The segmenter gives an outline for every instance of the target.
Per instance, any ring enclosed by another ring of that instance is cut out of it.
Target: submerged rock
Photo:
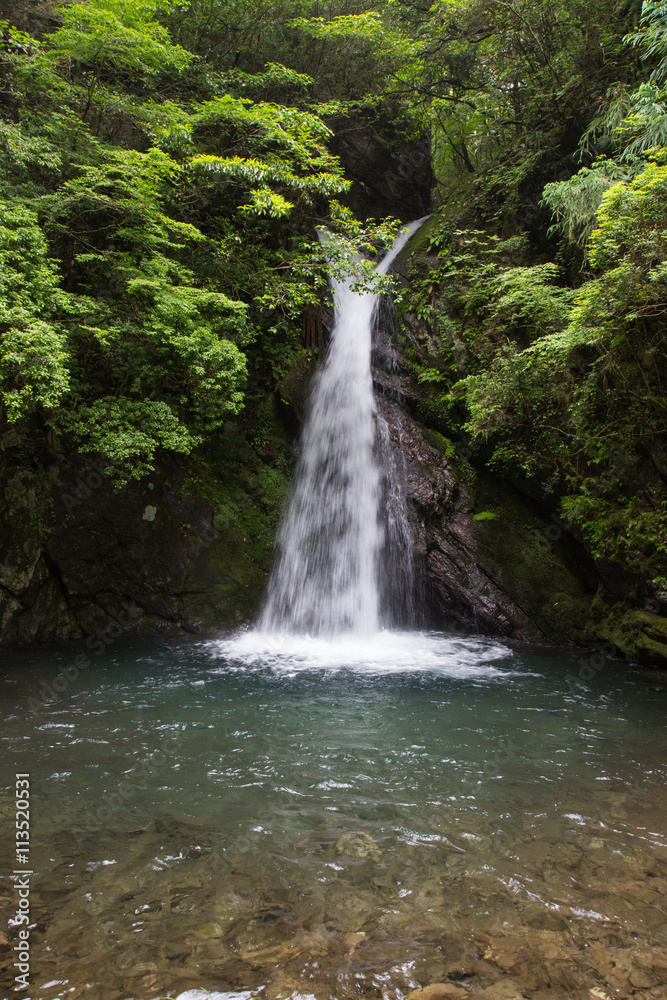
[[[481,993],[476,995],[476,1000],[524,1000],[523,995],[519,988],[519,984],[509,979],[502,979],[495,984],[487,988]]]
[[[381,857],[382,853],[376,842],[367,834],[361,832],[350,832],[342,835],[336,842],[336,850],[339,855],[344,855],[356,858],[369,858],[374,861],[379,861]]]
[[[179,994],[176,1000],[251,1000],[256,995],[251,991],[223,992],[212,991],[201,989],[192,989]]]
[[[459,986],[449,983],[435,983],[416,990],[409,994],[407,1000],[465,1000],[469,995],[468,991]]]

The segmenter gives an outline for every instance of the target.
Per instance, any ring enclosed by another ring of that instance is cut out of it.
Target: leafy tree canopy
[[[325,224],[336,233],[337,268],[346,269],[359,248],[374,249],[397,227],[362,227],[336,201],[350,186],[329,147],[333,132],[311,109],[274,98],[287,91],[300,94],[312,84],[311,77],[269,59],[259,72],[220,63],[212,43],[201,54],[194,42],[201,11],[178,3],[166,8],[150,0],[85,0],[55,8],[51,19],[27,32],[6,20],[1,27],[0,70],[8,99],[0,122],[2,225],[0,384],[4,420],[26,433],[34,422],[69,439],[80,449],[106,455],[119,482],[150,471],[159,448],[187,454],[242,407],[248,377],[277,379],[300,351],[298,319],[306,302],[317,302],[329,261],[314,237],[314,225]],[[213,10],[215,16],[247,23],[248,8],[230,3]],[[260,8],[272,16],[276,5]]]

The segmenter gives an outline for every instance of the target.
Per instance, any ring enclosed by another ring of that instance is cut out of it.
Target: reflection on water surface
[[[199,987],[223,992],[261,988],[268,1000],[300,993],[318,998],[403,997],[418,985],[446,981],[488,998],[663,997],[667,971],[664,745],[666,695],[660,684],[614,668],[582,685],[576,656],[519,650],[488,640],[384,634],[369,643],[269,640],[249,635],[174,647],[117,647],[74,681],[58,701],[32,717],[26,702],[73,654],[56,650],[15,654],[2,681],[2,874],[14,871],[14,772],[32,773],[32,989],[15,995],[9,948],[0,948],[2,996],[152,1000]],[[12,883],[2,881],[3,925],[11,944],[15,929],[5,925],[16,909]]]

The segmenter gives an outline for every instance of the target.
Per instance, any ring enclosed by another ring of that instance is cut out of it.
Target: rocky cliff
[[[182,463],[164,462],[152,477],[118,490],[100,462],[62,454],[46,469],[28,471],[26,459],[6,437],[0,452],[0,644],[9,644],[93,637],[102,642],[129,629],[145,632],[233,627],[255,616],[271,566],[273,540],[289,482],[295,439],[313,366],[304,363],[284,381],[279,397],[266,399],[263,440],[251,442],[242,422],[228,424],[207,455]],[[520,639],[605,648],[639,662],[667,666],[667,622],[659,607],[636,607],[617,598],[582,544],[549,508],[507,480],[487,472],[463,442],[453,442],[423,421],[419,388],[398,348],[390,315],[386,313],[374,340],[373,373],[379,412],[386,422],[390,444],[401,452],[406,478],[405,488],[420,588],[418,604],[422,622],[430,627],[471,629]],[[419,337],[418,324],[408,335]]]
[[[420,396],[386,328],[377,332],[374,354],[374,376],[379,410],[389,426],[393,446],[402,449],[407,469],[406,490],[419,573],[422,578],[428,620],[431,624],[456,626],[523,639],[545,639],[563,643],[582,642],[596,590],[595,574],[588,561],[554,518],[507,483],[474,468],[460,448],[415,418]]]
[[[406,494],[419,571],[422,579],[426,620],[437,627],[447,625],[523,639],[586,647],[643,664],[667,667],[667,603],[643,600],[641,590],[622,568],[594,561],[584,540],[557,516],[553,498],[545,498],[527,484],[487,470],[481,452],[464,439],[453,441],[442,435],[424,402],[424,394],[398,344],[402,343],[429,365],[429,332],[418,318],[406,315],[402,334],[398,336],[396,316],[391,308],[383,309],[373,351],[373,374],[379,411],[388,425],[393,446],[402,450],[406,465]],[[404,284],[408,281],[409,257],[407,253],[398,259],[395,269]]]
[[[128,629],[145,632],[166,629],[196,631],[201,627],[230,627],[255,614],[271,564],[273,540],[288,480],[284,470],[291,442],[275,412],[260,451],[247,440],[242,425],[230,424],[208,455],[181,463],[163,461],[154,475],[118,490],[99,460],[63,456],[45,472],[25,470],[25,458],[6,448],[0,458],[0,644],[35,642],[119,634]]]

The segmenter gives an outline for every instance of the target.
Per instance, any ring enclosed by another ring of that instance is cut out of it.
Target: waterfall
[[[378,294],[353,292],[352,279],[332,282],[337,315],[327,356],[315,382],[302,438],[300,458],[296,468],[293,496],[278,535],[278,561],[269,584],[266,603],[258,624],[261,632],[330,636],[351,633],[359,635],[376,633],[383,624],[379,582],[379,557],[386,534],[380,518],[381,475],[376,454],[375,406],[370,364],[373,323],[379,299]],[[407,227],[375,270],[385,274],[398,254],[424,220],[420,220]]]

